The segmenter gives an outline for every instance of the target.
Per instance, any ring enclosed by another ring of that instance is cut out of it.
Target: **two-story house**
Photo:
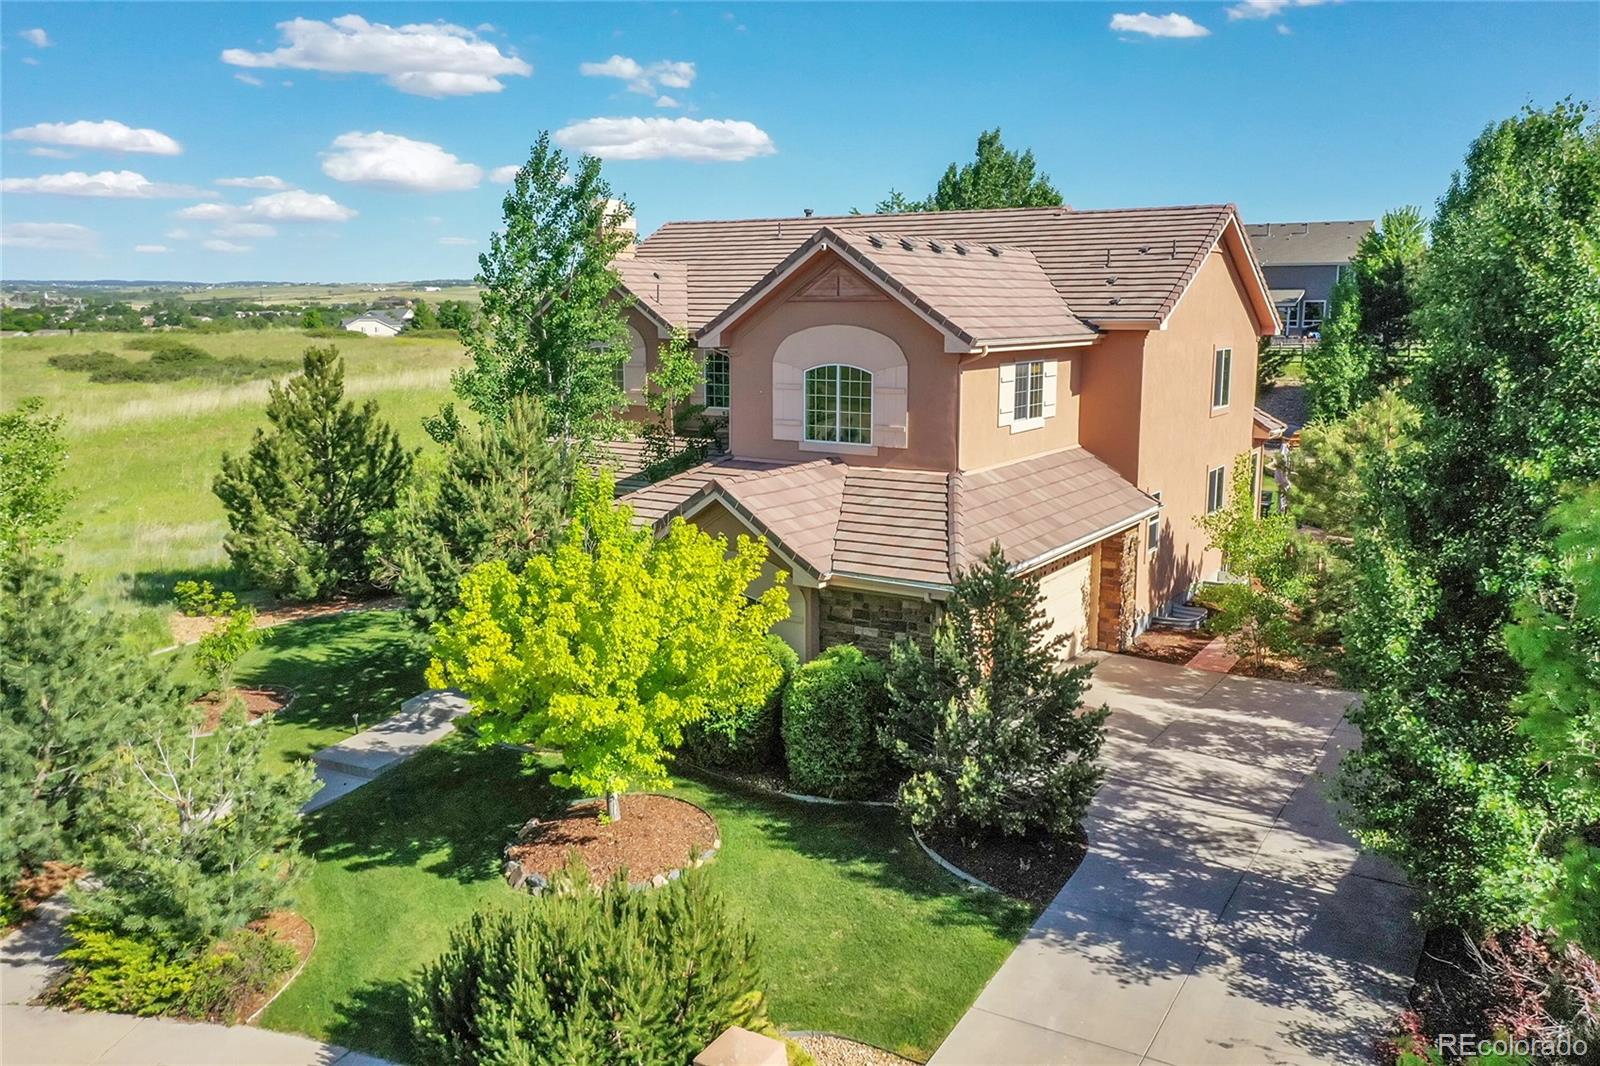
[[[1269,288],[1283,327],[1283,337],[1302,337],[1319,333],[1330,306],[1333,290],[1342,270],[1348,267],[1366,234],[1374,228],[1373,220],[1251,224],[1245,228]]]
[[[843,641],[882,651],[897,634],[926,634],[956,574],[999,543],[1017,570],[1039,576],[1052,624],[1073,650],[1123,647],[1161,606],[1181,599],[1221,566],[1194,518],[1223,505],[1234,462],[1252,447],[1256,339],[1277,329],[1272,302],[1234,207],[1223,205],[1108,211],[1049,209],[667,223],[616,265],[635,305],[628,310],[634,353],[624,384],[640,400],[653,354],[673,326],[690,328],[706,356],[703,401],[728,417],[729,454],[625,496],[638,520],[662,526],[677,514],[715,533],[764,535],[775,567],[790,572],[791,617],[778,629],[803,656]]]

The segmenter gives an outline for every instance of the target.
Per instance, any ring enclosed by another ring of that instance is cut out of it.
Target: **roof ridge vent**
[[[908,237],[902,236],[899,239],[899,243],[901,247],[908,251],[915,251],[915,245]]]
[[[992,256],[1000,257],[1002,253],[1001,247],[994,245],[988,245],[987,249]]]
[[[942,253],[944,249],[943,245],[938,241],[934,239],[930,239],[928,242],[930,249],[936,253]]]
[[[1115,285],[1118,279],[1116,275],[1109,275],[1106,279],[1106,285]]]
[[[968,254],[969,250],[968,246],[964,242],[958,241],[954,241],[953,246],[957,254],[964,256]]]
[[[868,242],[874,247],[879,248],[883,247],[883,240],[880,235],[869,233],[867,237]]]
[[[1141,255],[1149,254],[1151,245],[1145,244],[1140,245],[1138,250]]]

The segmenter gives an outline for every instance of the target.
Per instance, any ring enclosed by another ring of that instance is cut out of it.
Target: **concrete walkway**
[[[1358,851],[1324,798],[1325,779],[1360,737],[1344,719],[1351,693],[1199,671],[1125,656],[1108,656],[1098,665],[1089,701],[1113,707],[1105,753],[1108,778],[1089,816],[1090,854],[933,1057],[934,1066],[1051,1063],[1168,1066],[1347,1063],[1368,1060],[1374,1040],[1403,1005],[1422,942],[1410,916],[1414,895],[1395,870]]]
[[[69,911],[63,893],[42,904],[32,920],[0,941],[0,1066],[43,1066],[47,1064],[115,1064],[119,1066],[327,1066],[382,1066],[383,1060],[302,1037],[245,1026],[227,1026],[100,1013],[74,1013],[29,1005],[48,985],[62,965],[57,957],[65,942],[63,924]]]
[[[327,805],[369,782],[454,731],[454,719],[468,712],[469,704],[465,697],[451,690],[430,690],[405,701],[399,713],[375,726],[315,753],[312,757],[321,787],[301,808],[305,814]]]

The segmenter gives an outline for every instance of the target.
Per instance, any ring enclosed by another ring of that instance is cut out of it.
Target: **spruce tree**
[[[396,589],[405,596],[419,624],[429,626],[457,604],[460,579],[478,563],[501,560],[519,572],[532,554],[543,549],[551,536],[564,522],[572,472],[570,463],[551,439],[543,409],[535,398],[517,398],[503,423],[486,422],[479,434],[460,432],[447,444],[442,469],[434,485],[413,487],[395,519],[391,547]]]
[[[874,209],[879,213],[895,213],[915,211],[946,211],[1061,206],[1064,199],[1046,174],[1039,173],[1031,148],[1020,153],[1005,148],[999,127],[979,133],[973,161],[959,166],[952,162],[938,181],[934,192],[922,200],[913,201],[895,189]]]
[[[961,574],[936,629],[930,654],[911,641],[899,641],[893,649],[889,674],[890,710],[884,738],[912,775],[901,787],[900,802],[916,826],[992,830],[1019,836],[1035,830],[1070,833],[1090,804],[1103,774],[1097,763],[1109,709],[1083,710],[1082,698],[1092,667],[1064,665],[1064,635],[1050,635],[1037,579],[1014,575],[998,543],[983,560]]]
[[[359,408],[344,399],[343,366],[334,347],[306,349],[302,373],[270,388],[267,416],[271,430],[257,430],[250,449],[242,455],[225,455],[213,488],[226,508],[230,529],[223,543],[235,566],[249,580],[284,598],[309,600],[362,586],[367,572],[365,557],[372,538],[365,525],[373,515],[393,507],[408,478],[413,460],[371,400]]]

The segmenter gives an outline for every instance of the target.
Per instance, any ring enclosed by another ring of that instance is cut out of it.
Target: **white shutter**
[[[902,365],[878,371],[873,376],[873,443],[883,447],[904,448],[908,442],[907,369]]]
[[[1043,404],[1042,411],[1043,417],[1047,419],[1055,416],[1057,408],[1056,396],[1057,392],[1057,373],[1058,365],[1056,360],[1047,360],[1042,363],[1043,369]]]
[[[773,365],[773,439],[799,441],[802,437],[804,405],[803,373],[799,368],[788,363],[775,361]]]
[[[998,425],[1002,427],[1012,426],[1014,419],[1016,364],[1003,364],[999,370]]]
[[[645,400],[645,391],[647,372],[646,344],[642,336],[630,326],[628,331],[631,346],[629,359],[623,369],[623,389],[630,404],[643,404]]]

